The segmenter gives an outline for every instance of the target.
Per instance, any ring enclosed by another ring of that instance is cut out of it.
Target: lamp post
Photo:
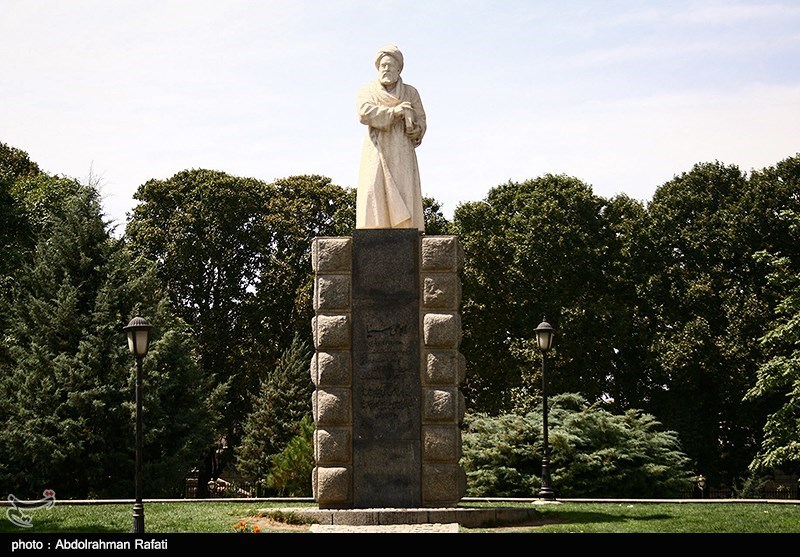
[[[144,533],[144,509],[142,499],[142,401],[143,397],[142,388],[142,361],[148,352],[149,344],[149,336],[152,326],[143,318],[137,315],[123,329],[127,335],[129,349],[136,361],[136,419],[135,442],[135,502],[133,508],[133,533]]]
[[[702,475],[700,475],[697,480],[697,485],[700,491],[701,495],[701,499],[705,498],[705,496],[706,478]]]
[[[542,353],[542,386],[543,408],[543,449],[542,466],[541,489],[539,495],[540,499],[555,500],[555,494],[552,488],[549,465],[548,417],[547,385],[546,380],[546,354],[552,347],[554,336],[554,331],[552,326],[547,321],[543,320],[538,326],[535,331],[538,346]]]

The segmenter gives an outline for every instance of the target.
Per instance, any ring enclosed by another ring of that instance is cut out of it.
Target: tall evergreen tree
[[[47,233],[40,234],[31,263],[19,271],[10,306],[8,340],[10,359],[9,372],[0,378],[5,418],[0,428],[0,452],[5,466],[1,482],[19,496],[34,496],[48,486],[61,497],[130,496],[133,490],[133,364],[121,329],[138,306],[156,326],[156,336],[146,363],[145,415],[148,486],[152,494],[176,494],[192,460],[198,459],[197,444],[208,443],[208,429],[203,427],[208,411],[200,397],[203,386],[192,358],[189,333],[169,315],[150,262],[134,258],[122,241],[111,238],[102,217],[97,192],[91,187],[78,187],[75,195],[63,199],[60,211],[48,217]]]
[[[0,338],[3,337],[8,326],[7,319],[14,274],[25,259],[33,244],[33,236],[24,200],[20,199],[17,182],[37,177],[40,173],[39,168],[25,152],[0,142]],[[3,367],[7,364],[8,356],[6,342],[1,342],[0,347],[0,375],[4,373]]]
[[[276,455],[285,449],[292,438],[301,433],[301,419],[310,415],[313,387],[308,374],[311,356],[310,348],[300,335],[295,335],[291,345],[283,354],[274,370],[261,383],[258,393],[253,399],[253,409],[244,423],[242,441],[237,450],[237,466],[244,477],[253,482],[266,480],[272,462]]]
[[[314,464],[314,451],[313,442],[315,430],[315,425],[310,414],[306,414],[299,423],[299,433],[292,438],[281,452],[271,458],[266,484],[270,488],[276,490],[279,496],[300,497],[309,497],[313,496],[312,475]]]

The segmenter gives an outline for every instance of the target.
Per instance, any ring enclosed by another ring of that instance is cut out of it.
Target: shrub
[[[676,432],[664,430],[654,417],[639,410],[630,410],[622,414],[613,414],[597,405],[590,405],[578,394],[563,394],[551,398],[549,412],[550,467],[553,487],[559,497],[676,497],[685,493],[693,478],[688,459],[681,449]],[[525,414],[507,414],[493,417],[483,414],[468,415],[465,419],[463,441],[463,465],[468,478],[467,496],[534,497],[541,485],[542,431],[541,410]]]

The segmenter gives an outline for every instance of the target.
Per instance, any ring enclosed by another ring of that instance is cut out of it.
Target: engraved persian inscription
[[[394,323],[387,325],[382,321],[374,321],[366,320],[366,339],[368,349],[374,351],[385,351],[402,350],[407,343],[409,328],[408,323]]]
[[[353,339],[353,498],[355,507],[380,505],[393,506],[419,505],[421,501],[421,415],[418,244],[418,234],[413,230],[355,230],[353,238],[354,242],[352,335]]]

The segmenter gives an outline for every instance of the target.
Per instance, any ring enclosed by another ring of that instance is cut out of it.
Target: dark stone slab
[[[420,506],[422,501],[421,478],[421,437],[419,288],[419,232],[413,229],[380,229],[376,230],[355,230],[353,236],[352,300],[353,410],[353,504],[355,508],[398,507]]]

